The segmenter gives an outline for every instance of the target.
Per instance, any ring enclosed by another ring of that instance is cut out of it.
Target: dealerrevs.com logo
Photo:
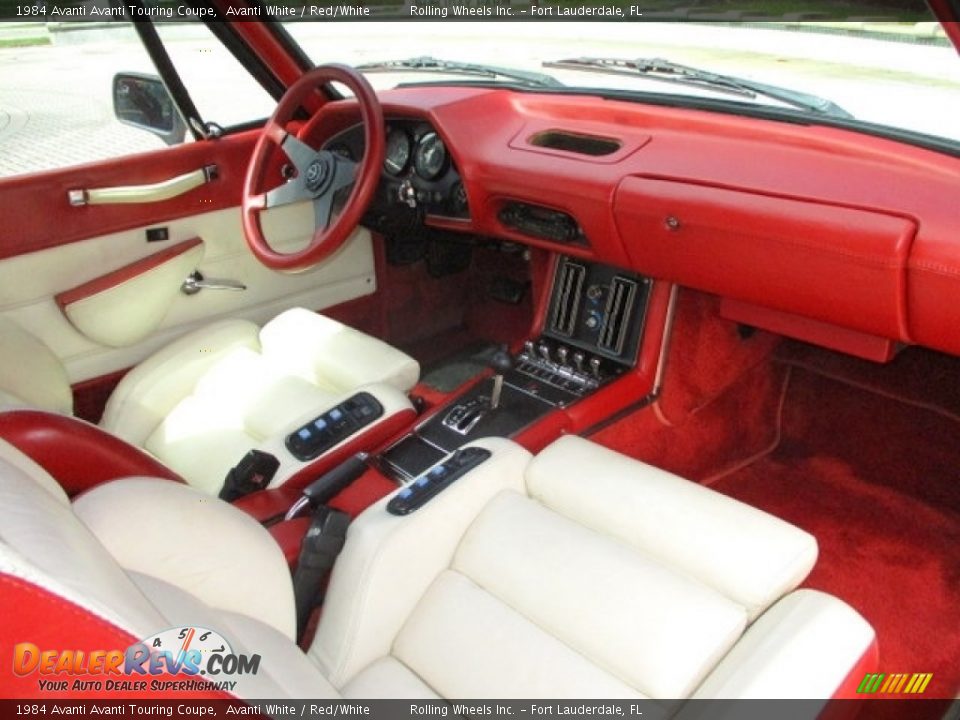
[[[39,691],[103,691],[114,692],[218,690],[233,691],[238,683],[229,677],[257,674],[261,655],[236,654],[220,633],[200,627],[181,627],[162,631],[124,649],[97,650],[43,649],[28,641],[14,645],[13,672],[21,677],[37,674]],[[85,677],[64,679],[64,675]]]

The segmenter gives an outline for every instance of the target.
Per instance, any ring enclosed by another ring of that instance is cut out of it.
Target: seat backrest
[[[178,697],[337,697],[335,692],[284,631],[283,622],[273,617],[286,607],[293,625],[292,588],[283,555],[265,530],[234,507],[171,481],[145,478],[122,479],[99,487],[81,498],[83,522],[54,478],[15,448],[0,439],[0,608],[0,653],[10,659],[15,642],[32,642],[42,649],[120,650],[170,629],[192,626],[215,630],[229,642],[232,652],[262,656],[256,673],[230,677],[229,696],[205,686],[192,694],[186,690]],[[0,696],[30,696],[37,691],[37,677],[0,673]],[[260,573],[274,557],[275,573]],[[220,549],[207,547],[219,541]],[[52,679],[69,677],[63,672]],[[193,679],[182,675],[170,679]]]
[[[31,407],[71,415],[73,408],[72,393],[69,380],[63,364],[50,348],[39,339],[8,318],[0,316],[0,410],[15,407]]]
[[[381,340],[324,315],[301,308],[293,308],[282,313],[263,326],[260,335],[263,354],[273,366],[334,392],[342,392],[367,384],[382,383],[392,386],[405,393],[409,392],[419,380],[420,367],[415,359]]]
[[[33,585],[78,607],[135,636],[145,637],[161,625],[163,619],[89,530],[75,517],[66,494],[46,471],[6,442],[0,439],[0,572]]]
[[[753,619],[803,580],[818,554],[813,537],[783,521],[696,484],[632,460],[577,437],[565,437],[528,462],[510,442],[490,439],[478,442],[493,450],[493,457],[410,516],[397,518],[378,505],[356,520],[335,573],[313,652],[338,688],[348,684],[383,651],[442,697],[627,697],[669,699],[688,697],[735,644]],[[381,591],[381,583],[400,584],[406,599]]]

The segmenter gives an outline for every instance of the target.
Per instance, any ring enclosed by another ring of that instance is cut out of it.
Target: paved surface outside
[[[132,55],[139,48],[116,44],[110,54],[102,54],[93,62],[84,62],[85,53],[78,48],[48,46],[0,49],[0,175],[9,175],[75,164],[108,157],[151,149],[163,145],[162,141],[147,133],[123,126],[114,120],[110,96],[113,60]]]
[[[55,168],[151,150],[164,147],[163,141],[149,132],[121,124],[114,118],[111,93],[113,75],[120,71],[155,73],[152,63],[132,30],[119,26],[87,32],[74,31],[54,35],[54,45],[0,49],[0,176]],[[162,33],[176,36],[169,49],[202,114],[207,118],[226,125],[267,116],[274,106],[271,99],[202,26],[171,27],[164,28]]]
[[[960,59],[953,48],[762,29],[685,24],[571,23],[366,22],[293,24],[290,29],[316,62],[333,61],[355,63],[428,54],[440,57],[540,70],[540,60],[585,55],[666,57],[672,60],[814,93],[832,99],[859,118],[960,139]],[[95,31],[57,33],[51,46],[0,48],[0,177],[54,168],[163,147],[162,141],[145,131],[120,125],[113,117],[110,92],[112,77],[118,71],[152,72],[150,62],[131,29],[119,26]],[[164,26],[172,56],[204,117],[224,125],[265,117],[274,103],[201,26]],[[549,70],[563,82],[573,85],[601,85],[666,92],[681,89],[665,84],[612,76]],[[434,75],[371,75],[376,87],[390,87],[403,80],[433,79]],[[845,67],[855,57],[857,70]]]

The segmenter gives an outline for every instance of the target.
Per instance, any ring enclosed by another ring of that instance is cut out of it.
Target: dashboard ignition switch
[[[417,206],[417,193],[410,180],[406,180],[400,184],[398,191],[398,199],[408,205],[409,207],[414,208]]]

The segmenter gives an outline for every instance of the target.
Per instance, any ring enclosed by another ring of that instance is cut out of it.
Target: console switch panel
[[[395,515],[404,516],[418,509],[451,484],[490,457],[491,453],[487,449],[476,447],[467,447],[457,451],[446,460],[426,471],[400,490],[387,506],[388,512]]]
[[[287,448],[294,457],[301,461],[309,461],[314,459],[382,416],[384,411],[382,405],[369,393],[361,392],[344,401],[288,435],[285,442]]]

